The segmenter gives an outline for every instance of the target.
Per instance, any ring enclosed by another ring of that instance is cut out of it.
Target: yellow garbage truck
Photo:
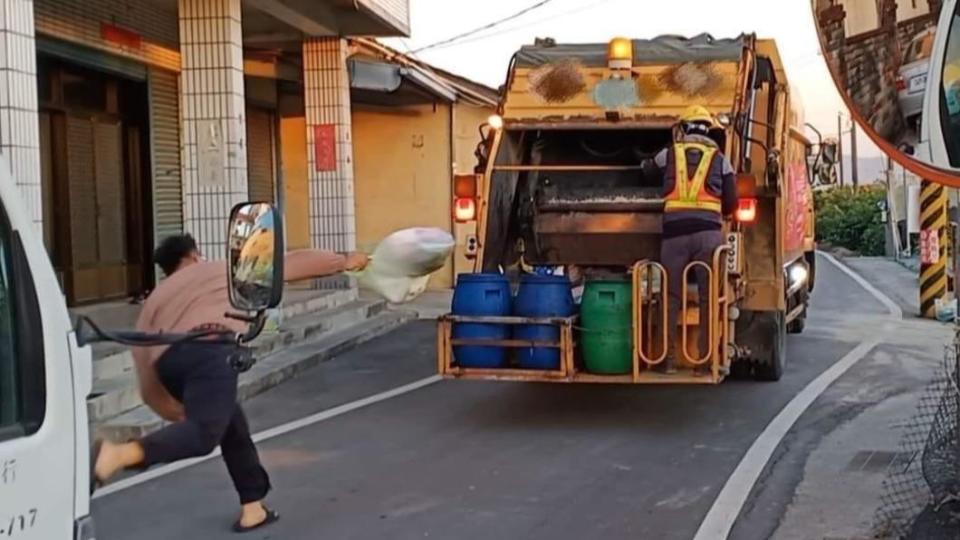
[[[477,223],[477,234],[468,244],[477,275],[499,276],[510,283],[511,296],[527,274],[549,267],[586,292],[575,310],[547,316],[497,308],[487,313],[455,308],[438,323],[438,371],[447,378],[521,381],[716,384],[737,371],[761,380],[780,380],[786,365],[785,335],[803,331],[815,269],[811,177],[816,162],[811,141],[805,136],[802,110],[793,95],[775,41],[750,35],[721,40],[705,34],[690,38],[618,39],[596,44],[561,44],[548,39],[520,49],[511,60],[498,111],[482,128],[476,174],[455,177],[455,220]],[[643,163],[677,140],[677,118],[692,104],[704,105],[722,126],[711,135],[735,168],[738,197],[737,212],[722,225],[726,240],[708,264],[693,262],[681,276],[668,275],[659,260],[664,206],[663,179],[645,176]],[[607,319],[587,315],[592,282],[620,283],[623,299],[609,291],[606,297],[621,310]],[[667,287],[669,280],[683,280],[683,307],[676,332],[668,332]],[[709,273],[709,305],[699,305],[693,271]],[[515,359],[536,350],[549,351],[557,360],[535,367]],[[606,353],[623,355],[617,369],[592,369]],[[678,370],[671,374],[659,369],[669,349],[677,351]],[[699,310],[710,310],[708,328],[699,328]],[[699,350],[698,335],[708,333],[707,350]],[[537,334],[521,330],[533,327],[551,330]],[[667,337],[676,334],[672,348]]]

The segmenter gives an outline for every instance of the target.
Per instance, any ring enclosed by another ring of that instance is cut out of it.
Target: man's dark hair
[[[163,271],[168,276],[175,272],[184,258],[197,251],[197,244],[193,237],[189,234],[181,234],[165,238],[155,250],[153,256],[154,261]]]

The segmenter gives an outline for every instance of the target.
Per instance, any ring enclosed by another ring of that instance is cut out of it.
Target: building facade
[[[7,157],[24,199],[43,237],[70,305],[130,297],[150,289],[159,277],[149,258],[155,244],[168,235],[187,230],[196,237],[206,257],[223,258],[227,216],[235,203],[251,199],[276,201],[286,215],[290,248],[314,247],[344,251],[356,248],[357,236],[350,72],[351,36],[399,36],[409,34],[409,6],[406,0],[2,0],[0,69],[0,149]]]

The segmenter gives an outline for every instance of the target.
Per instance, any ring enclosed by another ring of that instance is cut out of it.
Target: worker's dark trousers
[[[682,356],[682,352],[676,348],[679,331],[678,327],[679,315],[682,305],[683,272],[687,265],[694,261],[701,261],[711,266],[714,252],[723,242],[722,232],[718,230],[711,230],[664,239],[662,243],[661,262],[668,273],[668,309],[669,343],[672,348],[670,358],[674,361]],[[708,275],[701,267],[694,271],[699,293],[700,316],[699,323],[699,353],[689,349],[689,355],[695,359],[703,356],[708,348],[709,336],[707,331],[709,322],[709,290]]]
[[[209,454],[219,445],[225,462],[242,504],[260,501],[270,489],[269,477],[261,465],[244,413],[237,401],[237,372],[226,362],[233,346],[193,343],[170,347],[154,365],[159,379],[172,396],[183,403],[186,420],[168,426],[142,439],[146,467]]]

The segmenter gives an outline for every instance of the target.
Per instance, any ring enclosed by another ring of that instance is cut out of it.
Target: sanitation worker
[[[668,274],[668,323],[669,333],[668,354],[660,369],[668,373],[676,373],[678,340],[678,323],[682,300],[682,283],[684,268],[693,261],[701,261],[711,265],[714,252],[723,242],[722,226],[724,217],[735,213],[737,202],[735,173],[729,160],[710,136],[711,130],[719,127],[714,118],[704,106],[695,105],[689,107],[681,117],[677,126],[679,134],[678,141],[657,154],[653,160],[644,164],[644,170],[655,175],[662,175],[664,204],[661,261]],[[700,268],[695,272],[699,295],[699,359],[709,349],[707,328],[709,323],[709,287],[707,273]]]
[[[237,402],[237,370],[227,361],[237,347],[207,340],[164,347],[134,348],[134,355],[143,401],[171,425],[137,440],[121,444],[100,440],[94,446],[92,480],[100,485],[122,470],[130,468],[143,469],[155,465],[210,454],[218,445],[241,503],[240,516],[233,527],[236,532],[247,532],[275,522],[280,516],[262,503],[271,486],[268,475],[261,465],[243,410]],[[138,331],[153,333],[182,333],[205,330],[222,330],[243,334],[248,324],[224,316],[233,310],[229,301],[226,262],[207,262],[202,259],[194,239],[188,235],[177,235],[165,239],[154,253],[154,260],[167,276],[147,298],[137,324]],[[318,250],[289,252],[284,261],[285,281],[294,281],[321,277],[364,268],[369,260],[366,255],[356,253],[345,256]]]

